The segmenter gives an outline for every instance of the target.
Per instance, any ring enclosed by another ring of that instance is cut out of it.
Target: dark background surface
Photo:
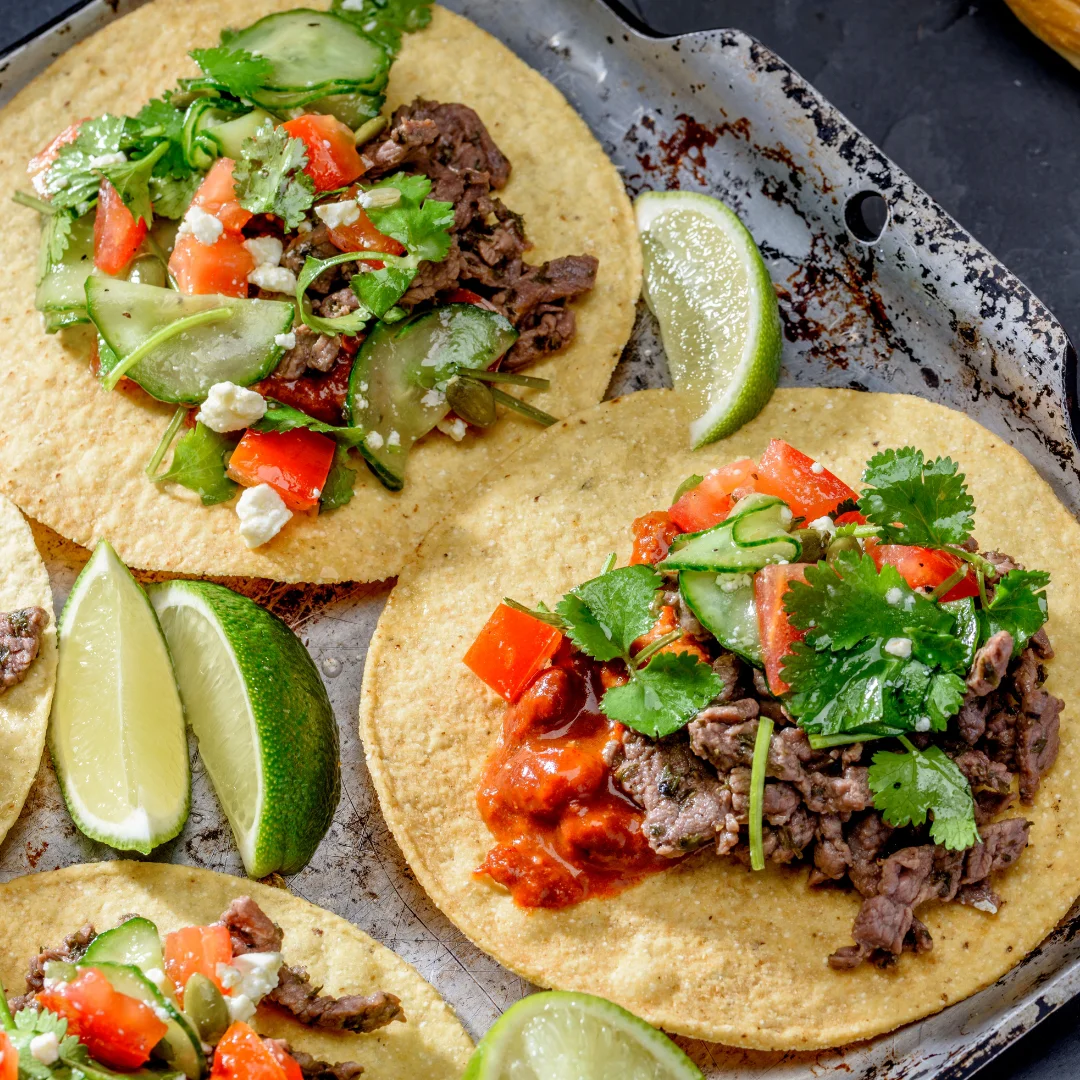
[[[1080,345],[1080,73],[1025,31],[1000,0],[623,0],[626,7],[657,31],[672,34],[724,26],[742,28],[774,49],[856,124],[1050,307],[1075,342]],[[979,1074],[981,1080],[1064,1080],[1080,1075],[1080,1000],[1060,1010]],[[71,7],[71,0],[0,0],[0,51]]]

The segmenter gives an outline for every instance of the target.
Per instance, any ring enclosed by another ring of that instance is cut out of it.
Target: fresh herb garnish
[[[235,442],[203,425],[200,421],[177,442],[170,468],[154,480],[175,482],[198,493],[207,507],[233,498],[238,486],[226,473],[226,458],[233,450]]]
[[[330,470],[319,498],[320,512],[333,510],[350,502],[354,494],[354,487],[357,471],[350,466],[347,447],[339,444],[336,448]]]
[[[1018,655],[1027,645],[1030,639],[1047,622],[1048,606],[1044,589],[1049,584],[1050,576],[1047,572],[1015,569],[1006,573],[994,587],[993,597],[981,612],[982,632],[981,640],[984,642],[1001,630],[1009,631],[1014,640],[1014,655]]]
[[[296,229],[314,202],[315,190],[313,180],[302,170],[308,159],[304,142],[267,122],[242,144],[240,158],[233,171],[235,193],[241,206],[255,214],[272,214],[282,219],[288,229]]]
[[[911,824],[921,827],[930,812],[933,816],[929,835],[934,842],[952,850],[964,850],[978,842],[979,836],[975,821],[973,796],[967,780],[957,765],[936,745],[920,751],[908,739],[900,737],[908,753],[881,751],[875,754],[867,777],[874,796],[874,804],[888,824],[898,828]]]
[[[380,42],[393,57],[400,50],[403,33],[416,31],[430,24],[432,0],[333,0],[331,12],[353,23],[369,36]]]
[[[696,474],[692,474],[682,481],[676,490],[672,499],[672,505],[678,502],[682,496],[702,483],[704,478],[700,475]]]
[[[268,399],[266,414],[252,425],[254,430],[263,432],[270,431],[284,432],[302,427],[334,438],[340,446],[347,448],[359,446],[368,432],[363,427],[337,426],[328,424],[290,406]]]
[[[39,1035],[55,1035],[58,1041],[59,1054],[57,1064],[61,1064],[63,1058],[70,1058],[80,1046],[78,1037],[67,1034],[68,1021],[47,1010],[23,1009],[14,1014],[10,1026],[5,1025],[5,1033],[18,1054],[19,1080],[51,1080],[55,1066],[49,1066],[37,1060],[31,1052],[31,1041]]]
[[[272,79],[273,67],[271,60],[240,49],[221,45],[216,47],[191,50],[190,55],[208,78],[238,98],[250,99]]]
[[[102,173],[113,185],[136,220],[143,219],[148,226],[152,223],[153,211],[149,185],[154,167],[168,150],[170,143],[163,141],[143,157],[103,168]]]

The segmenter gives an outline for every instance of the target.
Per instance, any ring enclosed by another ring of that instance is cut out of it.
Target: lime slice
[[[166,644],[147,596],[107,542],[101,541],[76,581],[59,622],[57,687],[50,720],[50,749],[69,811],[78,828],[91,838],[119,849],[147,852],[179,834],[188,815],[190,800],[189,764],[183,714]]]
[[[703,1080],[702,1073],[668,1037],[628,1011],[604,999],[587,994],[550,991],[527,996],[509,1009],[492,1027],[478,1045],[462,1080]]]
[[[291,874],[306,865],[329,826],[339,795],[338,730],[325,688],[306,649],[282,621],[250,600],[220,585],[197,581],[172,581],[151,586],[148,590],[168,642],[187,719],[197,738],[202,759],[231,828],[248,875],[259,879],[274,871]]]
[[[695,396],[700,402],[701,414],[690,426],[691,441],[695,448],[729,435],[758,414],[776,388],[781,356],[781,331],[778,307],[770,276],[751,235],[731,210],[717,200],[695,192],[644,192],[635,202],[636,219],[643,246],[645,297],[659,324],[674,386]]]

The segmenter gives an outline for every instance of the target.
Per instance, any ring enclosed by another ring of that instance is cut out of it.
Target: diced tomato
[[[515,702],[533,678],[555,653],[564,637],[558,629],[505,604],[499,604],[463,658],[465,664],[484,682],[508,701]]]
[[[19,1057],[18,1052],[5,1033],[0,1032],[0,1080],[18,1080],[19,1072]]]
[[[57,158],[62,147],[74,141],[82,124],[89,118],[84,119],[70,125],[61,132],[38,153],[31,158],[27,165],[27,172],[36,191],[41,197],[47,197],[47,192],[44,182],[44,176],[48,169]]]
[[[136,219],[111,182],[103,177],[100,184],[94,224],[94,262],[96,267],[104,273],[112,275],[119,274],[131,260],[139,248],[148,231],[146,222],[143,218]]]
[[[211,1080],[297,1080],[300,1068],[295,1067],[295,1072],[287,1065],[285,1058],[295,1066],[296,1062],[283,1051],[273,1048],[263,1041],[250,1026],[238,1021],[231,1024],[217,1044],[212,1065]]]
[[[789,654],[794,643],[803,639],[805,633],[792,626],[784,607],[784,596],[792,580],[805,581],[805,564],[768,565],[754,575],[754,592],[762,651],[769,688],[776,695],[781,695],[790,688],[781,676],[783,659]]]
[[[665,635],[677,629],[679,625],[674,606],[664,605],[656,622],[652,628],[632,643],[632,648],[635,654]],[[682,653],[688,652],[704,663],[711,663],[711,658],[705,649],[695,638],[686,635],[662,647],[658,652]]]
[[[290,136],[301,139],[307,148],[308,162],[303,169],[314,183],[317,191],[326,191],[345,186],[356,180],[365,170],[356,146],[352,130],[345,124],[331,115],[306,114],[280,125]]]
[[[836,526],[855,524],[856,525],[865,525],[867,522],[865,517],[859,511],[848,511],[834,518]]]
[[[41,1006],[68,1020],[68,1033],[75,1035],[85,1044],[92,1058],[110,1067],[120,1069],[136,1069],[147,1061],[154,1046],[166,1035],[168,1028],[146,1004],[114,990],[105,975],[95,968],[87,968],[71,982],[60,983],[39,993],[36,999]]]
[[[211,980],[222,992],[227,992],[218,973],[218,966],[231,964],[233,956],[232,945],[228,929],[222,925],[188,927],[166,934],[164,942],[165,971],[176,988],[178,999],[182,1006],[185,987],[192,974],[199,973]]]
[[[935,588],[957,571],[963,563],[959,558],[949,553],[915,546],[873,544],[866,547],[879,571],[886,564],[894,566],[908,585],[913,589]],[[966,576],[940,599],[944,602],[962,599],[979,595],[976,576],[969,566]]]
[[[498,311],[494,304],[482,296],[469,289],[463,288],[456,288],[447,293],[445,299],[446,303],[467,303],[493,311]]]
[[[332,464],[336,447],[333,439],[305,428],[297,428],[286,432],[265,432],[247,431],[231,456],[228,468],[229,475],[242,485],[252,487],[265,483],[274,488],[291,510],[301,512],[316,509]]]
[[[303,1080],[303,1074],[296,1060],[287,1052],[283,1048],[279,1040],[271,1040],[263,1042],[273,1058],[285,1071],[286,1080]]]
[[[203,245],[192,233],[179,236],[169,261],[169,269],[176,279],[180,292],[191,295],[219,294],[245,298],[248,294],[248,276],[255,268],[255,259],[244,245],[242,234],[224,232],[213,245]]]
[[[379,231],[364,210],[360,208],[358,219],[350,224],[329,228],[329,239],[342,252],[363,251],[376,251],[393,255],[404,255],[407,249],[395,239]],[[382,269],[385,264],[380,260],[365,260],[373,269]]]
[[[709,528],[725,520],[737,499],[754,490],[756,465],[750,458],[743,458],[708,473],[698,485],[684,493],[670,509],[668,513],[683,532],[694,532]]]
[[[764,452],[758,466],[757,491],[784,499],[796,517],[802,517],[808,523],[834,511],[839,504],[848,499],[856,499],[856,493],[833,474],[819,465],[816,472],[814,460],[780,439],[772,439]]]
[[[218,218],[227,231],[238,232],[244,228],[254,215],[248,210],[241,206],[236,195],[233,177],[234,161],[229,158],[218,158],[203,180],[192,201],[193,205]]]
[[[666,557],[671,544],[681,531],[671,518],[667,511],[655,511],[636,518],[632,524],[632,532],[634,539],[630,565],[646,564],[655,565]]]

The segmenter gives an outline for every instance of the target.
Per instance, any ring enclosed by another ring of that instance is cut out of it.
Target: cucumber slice
[[[71,321],[87,322],[86,308],[85,281],[94,272],[93,253],[93,236],[94,214],[87,214],[73,223],[68,246],[60,263],[47,261],[48,269],[37,287],[35,298],[36,309],[48,315],[75,313],[79,317]],[[70,325],[69,321],[59,325]]]
[[[752,582],[733,589],[724,589],[713,572],[682,571],[679,576],[679,588],[685,602],[699,622],[713,635],[722,646],[758,667],[763,665],[760,637]]]
[[[103,973],[115,990],[148,1005],[167,1026],[169,1030],[152,1052],[172,1067],[181,1071],[191,1080],[199,1080],[206,1064],[198,1035],[186,1018],[137,967],[110,962],[84,964],[80,967],[92,966]]]
[[[275,336],[290,331],[296,308],[287,302],[208,295],[188,296],[169,289],[94,276],[86,281],[87,312],[117,361],[103,352],[101,359],[101,374],[106,375],[125,357],[171,323],[213,308],[226,307],[233,311],[228,318],[186,329],[164,341],[125,373],[158,400],[180,403],[201,403],[213,384],[224,381],[246,386],[270,374],[285,351],[275,343]]]
[[[82,311],[48,312],[43,314],[45,333],[55,333],[66,327],[74,325],[88,323],[90,320],[84,309]]]
[[[378,116],[385,102],[384,95],[355,94],[338,94],[316,99],[306,106],[307,111],[317,113],[333,115],[355,131],[368,121]]]
[[[91,942],[80,962],[87,967],[101,963],[112,963],[137,967],[144,973],[154,970],[165,971],[161,939],[156,925],[143,917],[133,916],[114,928],[101,933]]]
[[[268,120],[273,127],[274,121],[271,115],[263,109],[256,108],[244,115],[215,123],[212,116],[204,132],[207,137],[215,141],[221,155],[235,160],[239,160],[243,143],[254,135],[260,126]]]
[[[195,99],[186,110],[182,135],[182,147],[185,159],[192,168],[200,170],[208,170],[217,156],[218,144],[204,133],[204,129],[212,125],[215,119],[220,123],[232,118],[231,114],[220,109],[217,104],[220,99],[212,97],[201,97]]]
[[[732,538],[739,547],[756,547],[774,542],[777,538],[785,535],[791,524],[792,514],[784,502],[777,497],[753,495],[741,501],[735,508],[736,512],[732,519]],[[750,503],[754,503],[746,508],[742,503]],[[797,538],[788,537],[798,543]]]
[[[801,544],[797,538],[787,533],[780,520],[784,504],[777,500],[778,505],[757,506],[737,514],[712,528],[690,536],[660,564],[663,569],[709,571],[716,573],[751,573],[768,564],[797,561],[801,553]]]
[[[401,490],[408,454],[414,442],[430,431],[450,411],[444,396],[435,389],[453,375],[454,365],[485,370],[509,349],[519,335],[504,317],[471,304],[449,304],[397,324],[379,323],[363,343],[352,369],[346,403],[352,425],[364,427],[369,433],[359,448],[383,484],[392,490]]]
[[[254,53],[271,61],[274,70],[265,88],[274,91],[293,91],[310,89],[334,82],[352,84],[347,89],[376,92],[385,87],[390,60],[385,49],[351,23],[326,12],[298,8],[266,16],[248,27],[233,34],[224,43],[229,47]]]

